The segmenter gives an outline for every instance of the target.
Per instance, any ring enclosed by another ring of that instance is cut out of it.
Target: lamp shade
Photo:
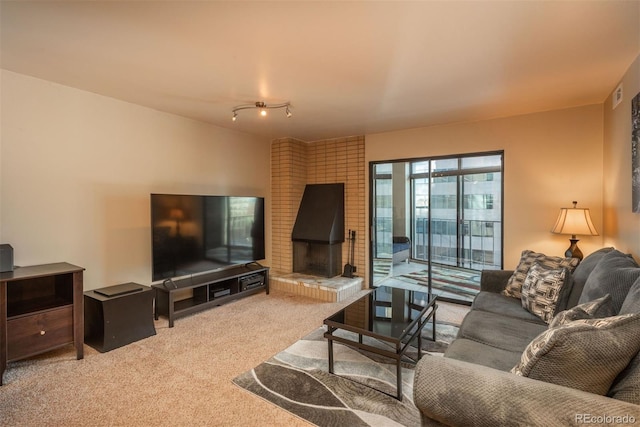
[[[574,208],[561,208],[557,221],[551,232],[558,234],[581,235],[589,235],[596,236],[598,233],[593,224],[590,216],[590,212],[588,208],[576,208],[574,203]]]
[[[182,209],[176,208],[172,208],[169,213],[170,219],[177,220],[183,220],[184,218],[184,212]]]

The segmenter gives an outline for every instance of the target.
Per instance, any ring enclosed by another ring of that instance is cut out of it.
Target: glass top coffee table
[[[324,320],[327,330],[323,336],[328,340],[329,372],[334,374],[334,362],[333,345],[334,341],[355,348],[396,360],[397,376],[396,398],[402,401],[402,388],[401,361],[403,357],[407,357],[406,352],[413,340],[417,338],[418,360],[422,355],[421,346],[422,342],[421,331],[430,319],[433,324],[433,331],[432,340],[436,339],[436,297],[428,293],[383,286],[376,288],[368,294],[350,304],[333,315]],[[386,346],[373,346],[363,342],[363,337],[370,337],[387,344]],[[336,334],[339,330],[349,331],[355,334]]]

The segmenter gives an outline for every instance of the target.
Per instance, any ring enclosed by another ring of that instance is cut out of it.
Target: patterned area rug
[[[233,383],[274,404],[318,426],[420,426],[419,412],[413,403],[413,387],[414,365],[407,358],[407,363],[402,362],[403,402],[390,396],[396,394],[396,367],[394,361],[334,343],[334,375],[328,373],[328,347],[323,328],[320,328],[255,368],[235,378]],[[439,357],[457,333],[457,326],[438,323],[436,343],[427,339],[432,332],[426,327],[423,333],[423,349],[431,353],[422,357]],[[385,346],[381,342],[364,337],[367,344]],[[411,348],[407,351],[411,357],[417,356],[417,349]]]

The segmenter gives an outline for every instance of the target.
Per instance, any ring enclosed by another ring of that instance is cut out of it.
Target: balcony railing
[[[500,221],[476,220],[463,220],[460,224],[455,220],[432,220],[432,228],[431,242],[429,242],[428,227],[428,218],[417,218],[412,243],[412,258],[429,262],[428,255],[429,244],[431,244],[431,262],[476,270],[491,269],[500,269],[502,257],[501,250],[501,225]]]

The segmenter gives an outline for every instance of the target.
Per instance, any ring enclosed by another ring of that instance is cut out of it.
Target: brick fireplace
[[[344,183],[344,230],[351,229],[356,230],[358,236],[367,236],[367,221],[365,207],[366,180],[365,175],[365,143],[363,135],[345,138],[319,141],[309,143],[289,138],[272,141],[271,159],[272,177],[271,189],[272,199],[271,219],[272,233],[272,246],[271,266],[274,273],[289,274],[293,272],[293,254],[295,245],[291,238],[293,228],[306,184]],[[365,258],[366,252],[364,238],[355,241],[355,263],[358,267],[358,273],[364,276],[366,271]],[[347,260],[348,245],[341,243],[341,265]],[[366,275],[363,282],[368,283]]]

